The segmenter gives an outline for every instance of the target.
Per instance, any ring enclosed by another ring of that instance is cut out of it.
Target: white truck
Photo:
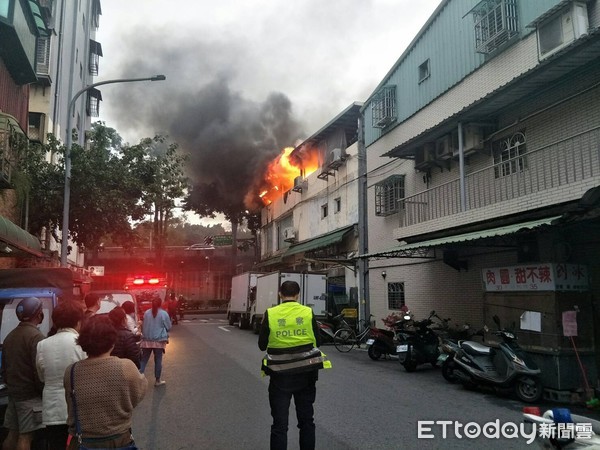
[[[264,274],[257,272],[246,272],[232,277],[231,290],[231,296],[227,313],[229,324],[233,325],[237,322],[240,329],[248,328],[250,324],[250,314],[252,305],[256,297],[256,292],[257,278]]]
[[[265,274],[257,278],[256,289],[256,300],[251,308],[249,322],[255,334],[258,334],[264,313],[267,308],[277,305],[279,302],[278,294],[281,283],[288,281],[296,281],[300,286],[300,291],[299,302],[304,305],[311,307],[315,316],[325,316],[327,293],[327,278],[325,274],[300,272],[282,272],[278,271]]]

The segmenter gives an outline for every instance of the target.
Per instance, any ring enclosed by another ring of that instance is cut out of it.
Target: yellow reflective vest
[[[331,363],[321,351],[317,348],[312,323],[313,314],[311,308],[301,305],[294,301],[289,301],[268,309],[267,315],[269,327],[269,336],[267,352],[263,361],[263,374],[279,373],[283,374],[296,373],[325,368],[331,368]]]

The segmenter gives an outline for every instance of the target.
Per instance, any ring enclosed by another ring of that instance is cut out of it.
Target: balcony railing
[[[568,138],[534,150],[529,147],[527,152],[513,160],[511,168],[507,171],[507,160],[469,174],[465,176],[466,209],[471,210],[496,204],[528,195],[579,182],[592,177],[600,175],[600,126]],[[457,179],[402,199],[403,206],[400,210],[400,228],[442,218],[461,212],[460,191],[460,181]]]

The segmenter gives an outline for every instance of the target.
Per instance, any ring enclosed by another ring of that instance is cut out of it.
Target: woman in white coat
[[[36,364],[39,377],[44,384],[43,397],[43,408],[42,412],[43,422],[46,427],[46,437],[49,449],[65,449],[68,436],[67,418],[68,414],[63,381],[66,368],[75,362],[87,358],[86,354],[77,343],[81,323],[84,317],[84,310],[80,303],[73,301],[63,301],[58,304],[52,314],[53,326],[58,330],[55,334],[39,342],[37,348]]]

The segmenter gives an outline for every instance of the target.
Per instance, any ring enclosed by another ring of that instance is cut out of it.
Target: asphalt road
[[[509,423],[521,424],[523,403],[509,397],[499,397],[490,392],[471,391],[446,383],[438,370],[428,366],[407,374],[396,360],[372,362],[364,349],[341,354],[333,346],[323,346],[323,350],[332,361],[333,369],[320,371],[315,408],[315,418],[318,449],[523,449],[536,447],[526,443],[524,438],[500,438],[486,438],[481,434],[478,438],[456,437],[455,424],[473,422],[472,432],[490,422],[499,429]],[[261,378],[259,367],[263,353],[257,347],[257,336],[248,331],[229,326],[223,315],[190,316],[173,328],[164,360],[163,377],[168,384],[156,388],[150,383],[146,397],[136,410],[134,418],[134,437],[139,448],[146,450],[205,449],[267,449],[271,420],[267,394],[268,378]],[[293,407],[290,416],[289,449],[298,449],[298,435]],[[433,438],[418,438],[419,421],[454,421],[446,426],[446,438],[442,436],[444,428],[442,424],[421,425],[421,432]],[[145,371],[151,382],[154,367],[152,360]],[[486,428],[489,435],[497,428]]]

